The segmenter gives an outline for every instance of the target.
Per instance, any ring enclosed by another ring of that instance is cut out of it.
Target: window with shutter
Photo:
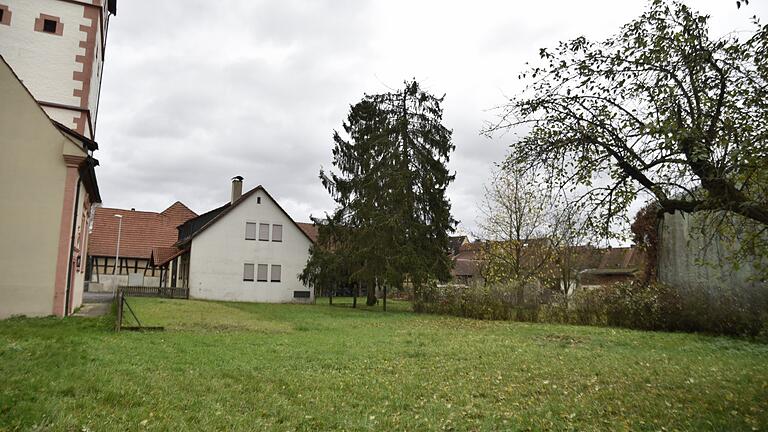
[[[282,225],[274,224],[276,225],[272,225],[272,241],[275,242],[282,242]]]
[[[263,224],[259,224],[259,240],[262,241],[269,241],[269,224],[267,224],[261,223]]]
[[[257,224],[248,222],[246,224],[246,228],[245,239],[248,240],[256,240],[257,230]]]
[[[245,263],[244,266],[244,271],[243,280],[246,281],[253,281],[254,279],[254,264],[249,263]]]
[[[271,282],[280,282],[281,280],[281,266],[279,265],[272,265],[271,268]]]
[[[257,281],[262,282],[266,282],[267,280],[268,265],[266,264],[260,264],[258,265],[257,276]]]

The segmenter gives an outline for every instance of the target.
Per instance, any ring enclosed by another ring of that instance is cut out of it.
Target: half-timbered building
[[[160,213],[102,207],[96,209],[89,241],[88,290],[94,292],[112,292],[119,286],[161,286],[168,278],[167,274],[178,274],[180,264],[178,255],[174,256],[177,249],[173,247],[177,240],[177,227],[198,215],[180,202],[176,202]]]

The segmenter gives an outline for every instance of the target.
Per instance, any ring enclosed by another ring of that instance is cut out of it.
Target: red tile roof
[[[296,225],[314,242],[316,242],[318,237],[318,228],[314,223],[309,223],[297,222]]]
[[[100,207],[96,209],[94,217],[92,231],[89,237],[88,253],[92,256],[115,256],[116,251],[119,221],[114,215],[122,215],[122,227],[120,243],[120,256],[128,258],[140,258],[149,259],[154,248],[165,248],[172,247],[179,237],[176,227],[197,215],[183,204],[178,201],[160,213]]]
[[[156,266],[162,266],[168,263],[173,259],[179,256],[188,251],[188,249],[179,248],[175,247],[156,247],[152,249],[151,265]]]

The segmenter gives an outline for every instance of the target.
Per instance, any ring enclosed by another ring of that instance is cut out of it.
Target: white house
[[[181,263],[179,276],[188,287],[190,298],[216,300],[252,302],[314,302],[314,293],[298,279],[298,275],[303,269],[309,257],[309,248],[313,241],[311,228],[296,223],[262,186],[258,186],[242,195],[242,177],[234,177],[232,184],[231,201],[223,206],[194,218],[179,226],[179,243]]]

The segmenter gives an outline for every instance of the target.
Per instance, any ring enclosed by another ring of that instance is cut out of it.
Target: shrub
[[[422,288],[414,302],[414,310],[420,312],[452,315],[485,320],[506,320],[599,326],[612,326],[646,330],[703,332],[743,336],[768,336],[768,294],[758,290],[749,295],[729,293],[708,294],[704,292],[682,293],[670,286],[658,283],[642,283],[634,281],[587,289],[577,290],[566,302],[562,295],[535,285],[526,285],[523,303],[516,302],[518,284],[512,283],[481,285],[429,285]]]
[[[538,321],[538,300],[542,292],[534,287],[525,286],[524,290],[526,294],[523,303],[517,303],[518,284],[511,282],[502,284],[444,285],[431,284],[420,288],[418,297],[414,300],[414,310],[418,312],[444,314],[487,320],[495,320]]]

